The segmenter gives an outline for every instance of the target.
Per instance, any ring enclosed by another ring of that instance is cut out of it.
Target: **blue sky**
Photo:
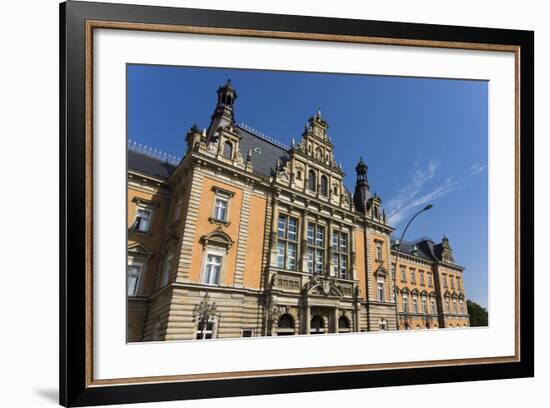
[[[208,126],[216,101],[216,89],[230,77],[238,93],[235,109],[236,119],[288,145],[292,138],[299,140],[307,119],[319,109],[329,124],[329,133],[335,146],[335,159],[344,166],[346,187],[352,192],[355,184],[355,166],[361,155],[369,166],[368,179],[371,187],[381,198],[398,236],[413,213],[428,203],[434,204],[433,208],[416,219],[407,232],[406,241],[427,235],[439,243],[444,233],[448,236],[457,262],[465,267],[465,281],[467,297],[487,307],[488,184],[487,179],[488,144],[488,82],[481,81],[417,78],[206,68],[128,65],[128,138],[180,157],[185,153],[185,134],[195,122],[203,129]]]

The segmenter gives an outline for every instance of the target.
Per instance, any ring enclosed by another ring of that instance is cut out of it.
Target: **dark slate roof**
[[[279,158],[284,165],[289,159],[289,154],[287,150],[280,146],[255,134],[251,131],[240,126],[238,126],[238,131],[242,138],[240,141],[240,149],[243,156],[246,159],[250,148],[252,152],[252,163],[254,171],[268,177],[274,175],[276,165]]]
[[[167,179],[177,166],[152,157],[145,154],[136,152],[128,149],[128,169],[141,172],[151,176]]]
[[[431,239],[427,238],[423,238],[413,241],[402,241],[398,251],[401,253],[413,255],[421,258],[432,261],[438,259],[435,250],[435,243]],[[391,240],[392,248],[397,250],[397,239],[393,238]],[[416,254],[414,248],[416,245]]]

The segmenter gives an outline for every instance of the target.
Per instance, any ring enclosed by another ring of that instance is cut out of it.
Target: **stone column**
[[[334,333],[338,333],[338,308],[334,308],[333,314],[334,326]],[[351,325],[351,322],[350,323]]]

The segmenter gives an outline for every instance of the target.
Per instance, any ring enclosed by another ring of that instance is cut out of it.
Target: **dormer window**
[[[224,158],[228,159],[232,159],[233,157],[233,145],[231,142],[227,141],[225,141],[223,147],[223,152],[222,154]]]

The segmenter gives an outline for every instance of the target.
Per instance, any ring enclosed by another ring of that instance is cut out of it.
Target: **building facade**
[[[425,328],[462,327],[469,325],[463,281],[464,268],[455,263],[449,241],[445,236],[439,244],[427,238],[396,245],[380,197],[371,193],[367,174],[368,168],[361,158],[356,168],[357,178],[354,192],[347,191],[343,181],[344,173],[334,158],[334,146],[328,132],[328,124],[319,112],[309,119],[300,140],[287,147],[235,121],[234,110],[237,92],[229,81],[217,90],[217,102],[208,128],[200,130],[195,124],[186,135],[187,151],[183,159],[176,164],[130,148],[128,152],[128,341],[174,340],[331,333]]]

